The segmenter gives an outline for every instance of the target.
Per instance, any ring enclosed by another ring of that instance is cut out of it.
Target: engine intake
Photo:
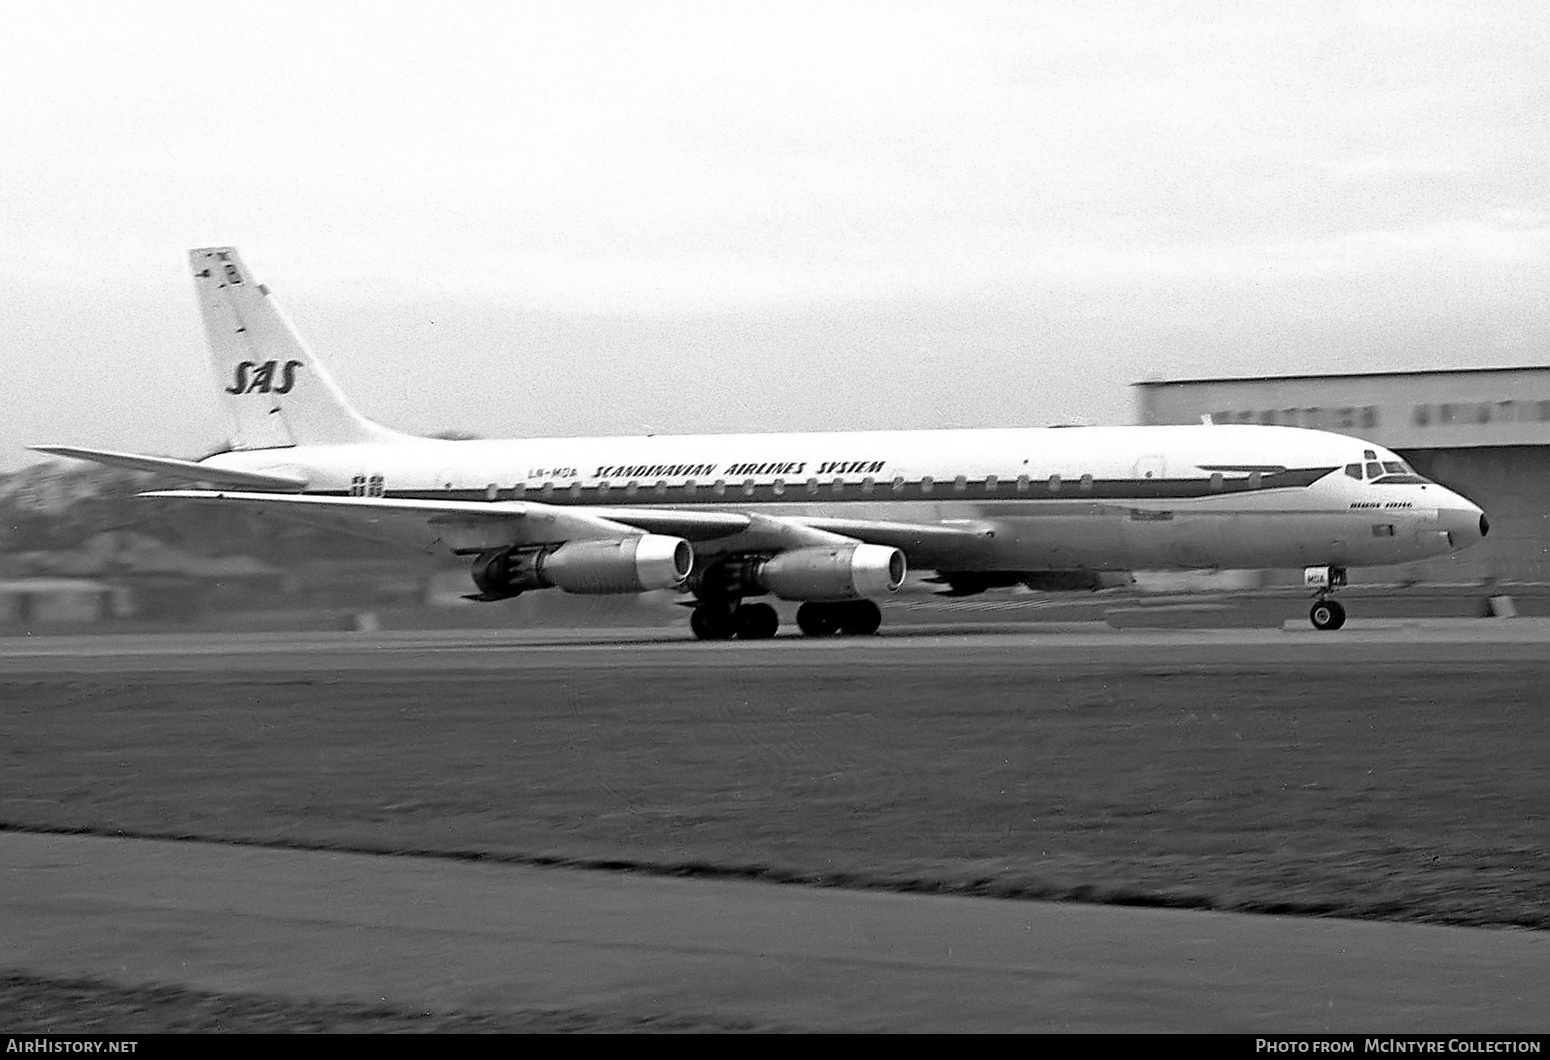
[[[613,594],[679,587],[693,567],[693,547],[684,539],[662,535],[646,534],[618,540],[583,540],[567,542],[553,549],[497,549],[480,554],[472,567],[472,578],[485,600],[508,598],[528,590],[555,587],[576,594]]]
[[[878,597],[897,590],[906,577],[906,562],[903,553],[896,548],[867,544],[809,547],[780,553],[758,564],[752,574],[757,585],[783,599],[809,601],[838,601]]]

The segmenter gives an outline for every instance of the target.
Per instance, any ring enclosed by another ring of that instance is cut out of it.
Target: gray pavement
[[[127,984],[182,984],[204,990],[334,998],[452,1011],[564,1010],[637,1017],[689,1014],[799,1029],[929,1031],[1529,1032],[1549,1025],[1550,937],[1541,933],[905,895],[193,843],[0,833],[0,965],[44,975],[100,977]]]

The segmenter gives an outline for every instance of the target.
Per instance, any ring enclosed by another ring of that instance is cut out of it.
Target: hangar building
[[[1486,511],[1492,523],[1489,538],[1471,548],[1437,560],[1363,573],[1363,581],[1418,579],[1431,582],[1550,582],[1550,366],[1302,376],[1145,381],[1135,384],[1142,424],[1198,423],[1208,414],[1215,423],[1255,423],[1322,429],[1374,441],[1398,452],[1422,474],[1469,497]]]

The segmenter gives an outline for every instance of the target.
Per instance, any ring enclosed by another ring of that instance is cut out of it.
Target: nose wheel
[[[1341,629],[1346,620],[1345,607],[1329,597],[1335,590],[1348,584],[1346,568],[1331,565],[1304,568],[1305,586],[1314,590],[1316,599],[1309,613],[1312,625],[1320,631]]]
[[[1343,606],[1339,602],[1328,599],[1322,599],[1314,603],[1310,611],[1310,619],[1313,626],[1319,630],[1338,630],[1343,626],[1346,620],[1346,612]]]

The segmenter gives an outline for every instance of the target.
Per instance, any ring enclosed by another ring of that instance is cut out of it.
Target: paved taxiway
[[[0,900],[0,965],[53,976],[92,976],[127,983],[177,983],[208,991],[386,1001],[409,1009],[481,1012],[555,1010],[641,1018],[694,1015],[764,1027],[851,1030],[1057,1030],[1443,1032],[1544,1030],[1550,937],[1542,933],[1132,909],[847,891],[192,843],[0,833],[6,884]]]
[[[0,833],[0,966],[51,976],[87,976],[128,984],[179,984],[203,990],[337,998],[466,1011],[554,1009],[633,1017],[700,1015],[765,1027],[909,1030],[1146,1030],[1415,1032],[1544,1031],[1550,933],[921,896],[199,843]],[[1288,668],[1353,665],[1373,656],[1422,664],[1543,659],[1550,621],[1374,621],[1332,635],[1306,630],[1115,631],[1091,626],[984,631],[916,629],[865,640],[695,644],[676,631],[407,633],[11,639],[0,643],[0,669],[10,673],[295,671],[316,674],[401,669],[494,670],[582,666],[634,673],[660,667],[872,669],[933,665],[972,675],[981,663],[1128,669],[1274,662]]]

